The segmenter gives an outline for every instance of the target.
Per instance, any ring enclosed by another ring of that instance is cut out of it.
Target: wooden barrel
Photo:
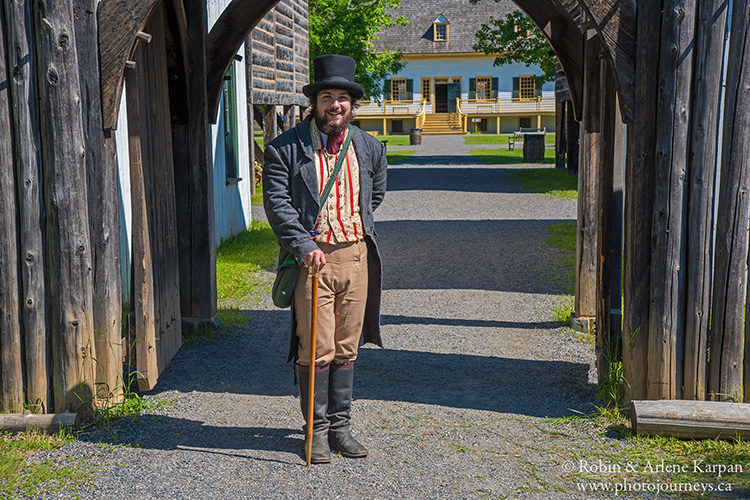
[[[410,131],[410,145],[421,145],[422,135],[422,129],[414,128],[413,127]]]
[[[523,148],[523,163],[543,163],[545,152],[545,133],[524,133]]]

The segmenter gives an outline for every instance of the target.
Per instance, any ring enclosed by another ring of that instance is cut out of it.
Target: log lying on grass
[[[738,436],[746,440],[750,440],[750,404],[744,403],[704,401],[672,400],[657,400],[647,401],[632,401],[631,416],[632,427],[635,434],[669,436],[692,439],[733,439]]]
[[[57,433],[63,428],[74,429],[79,423],[77,413],[39,414],[0,414],[0,432],[7,432],[16,433],[25,431],[34,428],[39,429],[48,433]]]

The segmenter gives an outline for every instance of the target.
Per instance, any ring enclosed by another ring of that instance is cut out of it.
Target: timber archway
[[[24,403],[41,412],[73,410],[101,389],[114,390],[121,381],[119,300],[117,171],[114,138],[123,84],[132,68],[147,65],[140,48],[160,29],[159,41],[173,49],[139,85],[160,110],[182,107],[157,123],[150,115],[132,124],[153,127],[165,151],[149,147],[175,178],[154,176],[173,192],[159,199],[186,208],[163,223],[165,233],[176,228],[176,242],[153,231],[154,245],[176,245],[180,269],[170,291],[144,297],[161,301],[171,324],[210,321],[216,316],[214,198],[209,123],[214,121],[223,75],[249,31],[277,1],[231,0],[208,32],[207,2],[175,0],[89,0],[62,2],[40,1],[27,4],[30,14],[17,2],[2,5],[7,35],[0,38],[0,111],[5,126],[0,127],[0,160],[13,168],[0,172],[0,288],[0,350],[0,408],[20,412]],[[748,295],[744,269],[748,254],[750,151],[748,126],[750,73],[750,5],[733,0],[519,0],[515,2],[540,27],[557,55],[566,74],[577,119],[581,122],[576,304],[578,315],[596,318],[600,375],[606,371],[610,354],[622,355],[627,391],[625,399],[666,398],[750,400],[750,330],[743,329]],[[623,284],[617,287],[620,262],[616,249],[624,248]],[[728,10],[732,8],[729,51],[725,50]],[[132,135],[129,145],[134,151],[149,143]],[[615,216],[622,195],[624,217]],[[622,289],[622,321],[616,310]],[[148,31],[159,15],[162,23]]]

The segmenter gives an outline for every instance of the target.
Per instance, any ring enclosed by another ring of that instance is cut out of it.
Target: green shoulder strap
[[[324,188],[323,192],[321,194],[319,202],[320,208],[318,215],[319,216],[323,206],[323,200],[326,200],[342,168],[343,162],[347,155],[349,146],[351,141],[352,128],[350,125],[347,130],[347,135],[342,145],[336,165]]]

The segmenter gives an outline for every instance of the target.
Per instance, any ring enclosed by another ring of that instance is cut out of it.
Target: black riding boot
[[[323,368],[317,367],[315,374],[315,394],[313,408],[313,433],[311,459],[311,463],[331,463],[331,458],[328,438],[329,422],[326,415],[328,406],[329,392],[329,366]],[[296,365],[297,377],[300,393],[300,403],[303,417],[307,422],[308,412],[309,369],[305,366]],[[306,425],[302,427],[306,431]]]
[[[350,422],[351,418],[351,406],[353,383],[353,374],[354,362],[341,365],[330,364],[330,381],[327,418],[330,422],[328,441],[332,449],[336,450],[344,456],[354,458],[360,458],[368,455],[368,450],[351,436]]]

